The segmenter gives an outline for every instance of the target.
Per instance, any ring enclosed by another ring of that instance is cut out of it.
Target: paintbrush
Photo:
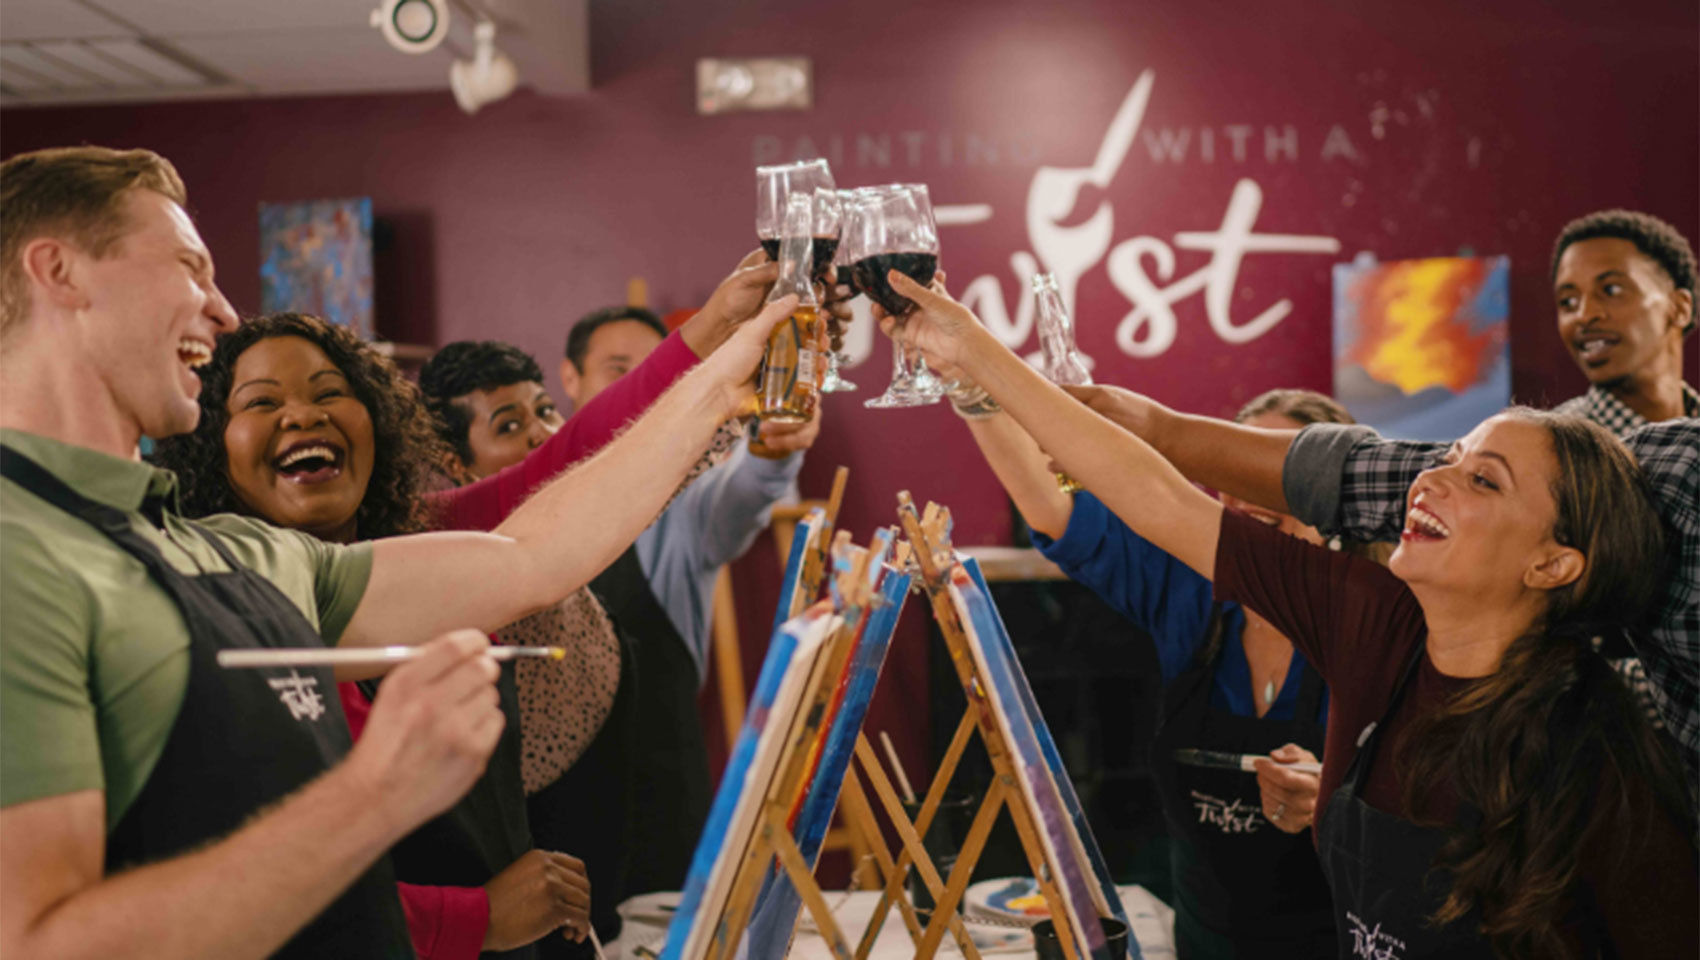
[[[1317,762],[1300,762],[1284,763],[1265,755],[1241,754],[1183,748],[1174,751],[1174,759],[1179,763],[1194,766],[1255,772],[1255,760],[1268,760],[1285,769],[1306,773],[1320,774],[1321,764]]]
[[[410,660],[422,654],[422,648],[413,646],[386,646],[380,647],[261,649],[227,649],[216,652],[218,665],[228,668],[279,667],[362,666],[393,664]],[[505,661],[520,658],[546,658],[556,660],[564,659],[567,650],[560,647],[514,646],[492,645],[485,655],[494,660]]]

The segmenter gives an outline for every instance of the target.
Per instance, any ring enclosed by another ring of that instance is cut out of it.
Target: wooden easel
[[[924,515],[919,515],[908,492],[899,493],[899,513],[921,579],[967,700],[967,708],[913,823],[908,819],[899,797],[865,737],[857,742],[856,755],[874,796],[900,838],[900,851],[894,858],[887,848],[874,809],[852,769],[847,775],[841,798],[850,821],[872,850],[885,882],[881,897],[855,953],[855,960],[866,960],[893,904],[897,907],[916,947],[916,960],[931,960],[949,928],[966,958],[977,960],[979,956],[956,913],[1000,810],[1008,809],[1068,960],[1079,960],[1064,898],[1044,857],[1034,818],[1018,789],[1011,753],[984,693],[990,681],[979,676],[963,626],[948,591],[952,554],[949,511],[929,502]],[[970,739],[976,731],[987,752],[994,775],[947,879],[941,877],[922,843]],[[909,868],[917,870],[936,904],[924,930],[902,890]]]
[[[807,688],[798,721],[786,749],[786,761],[771,783],[758,819],[755,838],[745,852],[706,956],[707,960],[731,960],[748,927],[756,901],[774,858],[783,866],[837,960],[852,960],[849,945],[792,833],[789,818],[811,772],[812,748],[821,733],[838,678],[842,676],[870,615],[875,594],[868,577],[870,563],[885,563],[884,549],[876,553],[850,546],[848,530],[836,533],[829,553],[840,560],[835,592],[846,612],[845,620],[829,640],[829,646]],[[825,562],[812,556],[805,560],[802,595],[816,596]],[[833,505],[842,497],[842,468],[834,489]]]

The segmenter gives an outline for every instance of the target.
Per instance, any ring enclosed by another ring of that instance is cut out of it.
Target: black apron
[[[712,796],[706,746],[698,707],[699,673],[683,639],[650,588],[634,547],[629,549],[591,584],[619,631],[631,637],[642,705],[635,718],[634,829],[626,854],[628,866],[619,899],[650,892],[682,889],[694,850],[704,826]]]
[[[405,883],[435,886],[481,887],[531,849],[532,838],[520,772],[521,736],[513,662],[503,664],[496,686],[506,726],[484,772],[466,795],[445,813],[427,822],[392,848],[390,856],[398,879]],[[486,951],[481,956],[528,960],[537,957],[536,945],[527,945],[505,952]],[[359,685],[369,699],[374,696],[377,683],[365,682]]]
[[[125,867],[170,858],[230,834],[259,811],[287,797],[337,763],[349,750],[350,736],[330,668],[221,669],[215,661],[219,649],[318,647],[324,642],[299,610],[269,582],[241,565],[215,534],[197,531],[230,570],[185,576],[170,565],[155,545],[132,530],[126,513],[83,497],[22,454],[5,447],[0,473],[40,498],[95,527],[145,566],[154,582],[176,602],[189,636],[190,667],[182,703],[164,748],[143,789],[107,837],[105,867],[108,876]],[[389,859],[382,857],[273,956],[292,958],[415,958]]]
[[[1452,960],[1493,960],[1494,954],[1489,942],[1479,931],[1481,919],[1479,908],[1438,930],[1427,921],[1449,893],[1445,876],[1430,869],[1449,835],[1446,828],[1426,827],[1375,809],[1361,799],[1361,786],[1367,781],[1386,722],[1394,716],[1426,650],[1419,643],[1381,720],[1366,728],[1342,784],[1330,798],[1318,828],[1318,849],[1332,893],[1340,932],[1339,958],[1383,957],[1407,959],[1440,956]],[[1460,803],[1460,823],[1480,820],[1473,808]]]
[[[1164,721],[1153,742],[1151,762],[1171,840],[1171,870],[1174,889],[1176,954],[1182,960],[1213,958],[1321,957],[1331,953],[1337,940],[1329,891],[1308,831],[1295,835],[1282,832],[1264,819],[1256,776],[1245,772],[1180,765],[1173,760],[1176,749],[1191,748],[1232,753],[1265,754],[1291,741],[1320,756],[1326,732],[1317,719],[1325,684],[1308,662],[1301,672],[1294,719],[1286,722],[1234,715],[1210,706],[1212,682],[1221,656],[1224,616],[1219,606],[1213,613],[1207,636],[1190,666],[1164,690]]]

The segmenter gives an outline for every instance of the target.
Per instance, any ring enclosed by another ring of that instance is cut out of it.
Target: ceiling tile
[[[209,79],[139,42],[132,40],[92,41],[87,45],[110,59],[120,62],[133,71],[162,84],[177,86],[205,84]]]
[[[77,0],[5,0],[0,5],[0,39],[8,42],[125,36],[134,35],[132,31]]]
[[[259,30],[291,30],[342,27],[370,29],[369,16],[381,0],[84,0],[133,25],[148,36],[211,34]],[[22,0],[26,3],[61,2],[65,0]],[[4,0],[9,5],[20,0]]]
[[[49,82],[57,89],[87,89],[109,85],[78,69],[45,56],[26,44],[0,43],[0,79],[10,67],[18,67]]]
[[[279,30],[161,38],[168,45],[242,83],[272,94],[316,91],[383,90],[446,88],[449,67],[454,57],[445,46],[424,55],[406,55],[391,49],[374,29]]]
[[[74,41],[39,42],[32,46],[36,51],[94,76],[104,85],[118,87],[151,86],[155,84],[154,80],[122,64],[111,61],[84,44]]]

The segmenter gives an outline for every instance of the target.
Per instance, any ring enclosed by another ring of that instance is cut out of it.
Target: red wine
[[[936,273],[938,257],[932,253],[895,253],[875,255],[856,262],[852,269],[855,279],[854,286],[876,302],[891,316],[902,316],[913,307],[912,301],[896,293],[887,279],[888,272],[894,269],[908,276],[924,286],[930,283]]]
[[[813,263],[812,276],[817,281],[824,280],[827,271],[832,265],[839,243],[839,238],[831,236],[817,236],[813,238],[812,255]],[[761,247],[772,261],[777,261],[779,257],[780,238],[760,238]]]

